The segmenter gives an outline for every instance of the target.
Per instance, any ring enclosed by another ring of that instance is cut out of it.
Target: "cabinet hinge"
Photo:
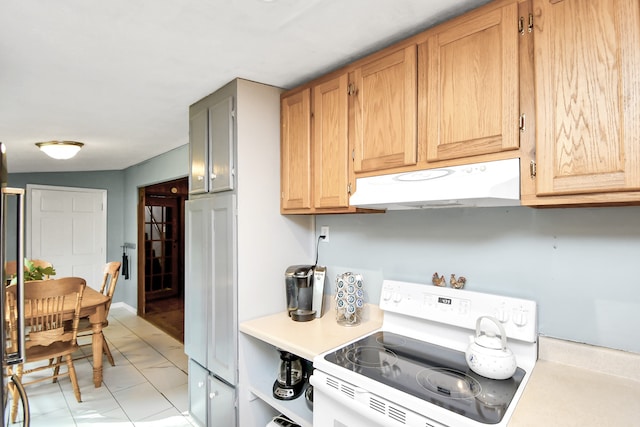
[[[520,115],[519,120],[519,128],[520,132],[525,132],[526,128],[526,117],[524,113]]]
[[[349,83],[347,87],[347,93],[349,96],[354,95],[357,91],[354,83]]]
[[[530,165],[530,177],[533,178],[536,176],[537,169],[536,162],[535,160],[531,160]]]
[[[352,193],[352,187],[351,183],[348,183],[347,190],[348,194],[351,195]]]
[[[352,161],[355,161],[355,149],[353,149],[352,152]]]
[[[521,16],[518,21],[518,31],[521,35],[525,35],[525,18]],[[531,33],[533,30],[533,14],[529,12],[528,17],[528,22],[526,28],[526,32]]]

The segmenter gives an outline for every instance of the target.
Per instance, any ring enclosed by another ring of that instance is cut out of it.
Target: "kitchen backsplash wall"
[[[531,299],[538,301],[539,331],[542,335],[640,353],[640,213],[640,207],[550,209],[539,210],[522,207],[504,208],[468,208],[398,211],[379,214],[316,216],[316,235],[324,225],[330,226],[330,241],[319,245],[319,264],[328,266],[326,289],[334,293],[336,275],[348,271],[363,273],[368,302],[378,303],[382,280],[391,279],[430,284],[434,271],[448,279],[451,273],[468,278],[465,289]]]

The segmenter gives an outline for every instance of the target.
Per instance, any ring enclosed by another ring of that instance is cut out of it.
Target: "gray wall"
[[[138,189],[145,186],[188,176],[189,168],[189,157],[188,144],[175,149],[134,166],[127,168],[124,172],[124,219],[123,230],[124,242],[135,243],[137,246],[137,221]],[[118,285],[123,292],[122,301],[133,307],[137,307],[137,265],[138,247],[134,250],[129,250],[130,260],[130,279],[123,282],[124,286]]]
[[[324,224],[330,226],[330,243],[320,243],[319,263],[328,266],[327,286],[334,292],[335,276],[346,271],[363,273],[369,301],[377,303],[383,278],[430,284],[434,271],[449,278],[451,273],[468,278],[466,289],[532,299],[538,302],[540,334],[549,336],[640,353],[640,207],[551,209],[538,210],[522,207],[508,208],[463,208],[389,212],[384,214],[366,214],[318,216],[316,220],[316,234]]]

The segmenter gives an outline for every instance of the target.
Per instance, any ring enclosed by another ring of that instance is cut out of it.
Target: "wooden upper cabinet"
[[[434,30],[425,42],[419,46],[419,124],[422,155],[429,162],[519,149],[519,123],[518,4],[514,2],[503,7],[469,13]]]
[[[315,208],[343,208],[349,206],[349,156],[348,129],[347,74],[345,73],[337,77],[316,85],[312,88],[313,94],[313,108],[312,112],[313,122],[313,184],[314,204]]]
[[[560,1],[534,0],[534,52],[536,107],[536,159],[537,163],[536,190],[538,196],[640,190],[640,3],[636,0],[601,0],[597,1],[569,0]]]
[[[311,185],[312,181],[311,154],[310,99],[310,89],[306,89],[281,99],[281,210],[311,209]]]
[[[373,60],[358,67],[350,75],[349,96],[350,108],[353,114],[353,119],[349,124],[349,137],[353,142],[353,155],[354,172],[366,172],[416,164],[417,152],[417,45],[410,45]]]

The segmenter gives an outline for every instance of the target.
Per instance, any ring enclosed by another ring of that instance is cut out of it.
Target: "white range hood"
[[[520,205],[520,168],[519,159],[511,159],[416,171],[361,178],[356,179],[356,191],[350,198],[350,205],[363,208],[395,210],[452,207],[481,207],[514,206]]]

